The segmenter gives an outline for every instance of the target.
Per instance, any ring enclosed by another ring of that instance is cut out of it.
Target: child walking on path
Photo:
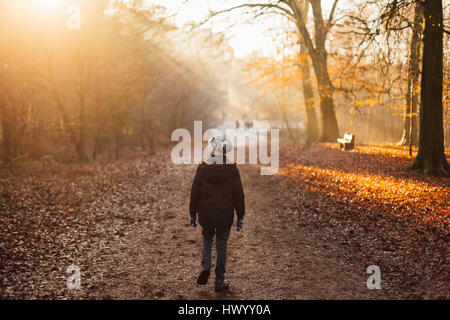
[[[214,234],[216,234],[216,241],[217,261],[215,271],[216,276],[215,283],[215,290],[219,292],[227,290],[230,286],[225,281],[227,247],[227,243],[234,218],[234,212],[236,209],[237,219],[237,230],[239,231],[243,228],[245,211],[244,193],[239,171],[235,163],[230,163],[225,154],[230,151],[232,146],[229,140],[222,136],[211,138],[208,143],[213,150],[212,157],[198,166],[191,189],[190,206],[190,226],[196,227],[197,213],[199,222],[202,227],[203,242],[202,259],[202,269],[196,282],[201,285],[205,285],[210,277],[212,245]]]

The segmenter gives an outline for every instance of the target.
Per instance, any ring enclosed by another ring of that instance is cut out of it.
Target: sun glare
[[[35,0],[38,4],[39,5],[46,10],[51,11],[55,11],[58,7],[61,1],[59,0]]]

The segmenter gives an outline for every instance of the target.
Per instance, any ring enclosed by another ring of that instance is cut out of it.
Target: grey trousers
[[[217,260],[215,272],[216,276],[216,280],[223,280],[225,276],[226,269],[227,243],[230,233],[230,227],[221,229],[216,228],[209,226],[204,226],[202,231],[203,239],[202,262],[202,268],[205,270],[210,270],[211,268],[212,242],[213,242],[214,234],[216,234],[216,246]]]

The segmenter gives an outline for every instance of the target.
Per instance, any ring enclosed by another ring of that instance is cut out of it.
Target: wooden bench
[[[349,150],[353,150],[354,148],[355,135],[351,133],[346,132],[343,138],[338,138],[337,141],[339,143],[340,149]]]

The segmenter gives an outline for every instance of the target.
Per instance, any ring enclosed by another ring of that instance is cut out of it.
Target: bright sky
[[[230,43],[234,50],[236,57],[242,57],[257,51],[265,55],[276,55],[276,48],[275,39],[280,32],[281,26],[286,24],[282,16],[265,16],[255,20],[251,19],[251,15],[243,15],[241,11],[235,11],[213,18],[207,25],[214,31],[222,31],[229,37]],[[210,8],[215,11],[244,3],[253,1],[233,0],[161,0],[146,0],[147,2],[163,6],[167,8],[169,14],[179,13],[173,18],[176,24],[180,26],[191,21],[198,22],[203,21],[208,15]],[[326,16],[331,9],[333,0],[322,0],[323,11]],[[260,0],[259,2],[264,2],[264,0]]]
[[[243,57],[256,51],[261,54],[268,56],[279,56],[277,50],[282,40],[279,35],[283,34],[282,28],[287,25],[286,20],[280,15],[264,15],[255,20],[250,14],[246,15],[244,10],[237,10],[217,16],[204,25],[216,32],[224,32],[228,38],[233,49],[236,57]],[[258,2],[258,3],[271,2],[267,0],[144,0],[144,2],[155,4],[166,7],[169,15],[177,13],[173,18],[173,22],[180,26],[190,22],[201,22],[207,17],[210,10],[216,11],[245,3]],[[48,11],[54,11],[58,6],[61,0],[30,0],[39,4]],[[334,0],[322,0],[322,6],[325,17],[331,9]],[[340,0],[338,8],[342,8],[348,0]]]

